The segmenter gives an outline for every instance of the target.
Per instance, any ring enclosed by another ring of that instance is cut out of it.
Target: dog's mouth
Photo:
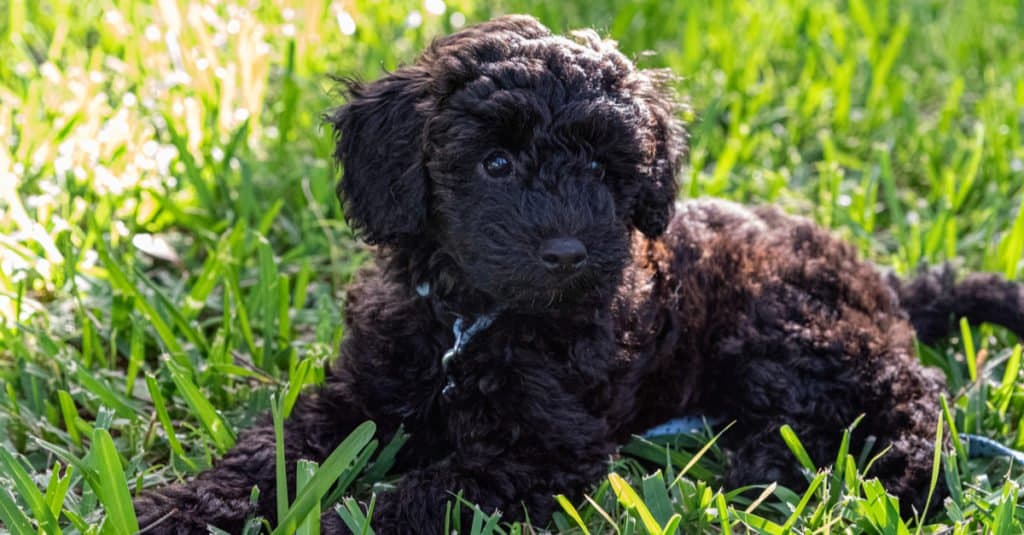
[[[542,309],[559,308],[569,305],[574,305],[593,292],[597,292],[597,288],[587,287],[593,285],[586,285],[579,282],[583,278],[578,275],[573,275],[560,286],[545,288],[534,288],[521,292],[515,296],[515,300],[522,304],[525,308],[534,309]]]
[[[590,270],[579,270],[574,272],[553,276],[549,275],[529,281],[517,280],[508,281],[482,290],[491,295],[505,309],[525,312],[564,311],[569,309],[599,307],[610,298],[616,277],[607,275],[599,276]]]

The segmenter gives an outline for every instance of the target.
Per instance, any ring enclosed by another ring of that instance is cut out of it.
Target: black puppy
[[[943,336],[955,314],[996,321],[1024,334],[1024,290],[992,276],[975,276],[960,284],[930,273],[910,284],[888,281],[847,246],[811,223],[768,208],[750,210],[722,201],[693,201],[676,208],[676,175],[686,144],[663,73],[638,69],[611,43],[588,31],[560,38],[532,18],[510,15],[435,41],[414,63],[368,85],[349,83],[349,102],[328,116],[338,136],[336,157],[345,169],[338,191],[353,229],[379,248],[377,267],[365,271],[349,292],[346,310],[347,337],[323,387],[301,398],[284,430],[289,479],[299,458],[321,461],[359,422],[375,420],[385,440],[402,424],[411,435],[395,466],[404,475],[394,491],[380,495],[373,523],[378,533],[441,533],[445,506],[456,492],[490,510],[544,524],[551,516],[556,492],[577,497],[606,473],[608,460],[629,436],[687,411],[737,421],[724,443],[733,452],[729,484],[777,482],[797,487],[802,480],[777,431],[784,422],[792,425],[816,462],[825,463],[835,454],[842,428],[864,413],[854,441],[873,435],[890,451],[871,469],[904,503],[920,506],[927,490],[942,376],[920,366],[914,354],[912,322],[925,326],[928,337]],[[231,452],[192,482],[146,492],[135,503],[141,524],[156,533],[203,532],[206,524],[237,532],[248,514],[274,518],[274,438],[269,422],[245,432]],[[326,532],[342,530],[334,513],[324,516]],[[248,504],[252,486],[261,489],[258,507]]]

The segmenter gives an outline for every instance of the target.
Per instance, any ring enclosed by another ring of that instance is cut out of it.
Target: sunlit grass
[[[690,103],[691,164],[682,177],[686,196],[718,195],[750,202],[774,202],[836,230],[871,259],[902,274],[943,259],[1021,279],[1024,263],[1024,7],[1014,2],[867,1],[640,2],[387,2],[89,1],[0,1],[0,381],[0,521],[10,532],[125,532],[136,521],[126,500],[139,489],[194,475],[232,445],[237,432],[277,402],[286,415],[301,388],[320,382],[341,337],[342,291],[368,254],[346,228],[334,193],[331,142],[318,117],[336,101],[329,73],[372,78],[410,58],[432,37],[500,12],[532,12],[557,31],[594,25],[644,65],[670,67],[681,76],[677,87]],[[950,400],[942,429],[956,447],[936,468],[952,492],[922,520],[900,519],[880,485],[864,473],[876,452],[839,451],[835,459],[792,458],[806,468],[810,490],[802,496],[782,487],[727,489],[718,481],[726,460],[708,435],[682,438],[670,448],[635,440],[584,502],[563,505],[551,530],[583,533],[797,532],[802,533],[1021,532],[1020,469],[1002,460],[969,460],[958,433],[982,434],[1024,448],[1024,403],[1018,342],[1005,332],[966,324],[958,341],[920,351],[924,362],[941,367],[949,378]],[[355,465],[308,467],[306,483],[355,529],[365,525],[368,511],[347,493],[368,504],[372,488],[388,485],[387,467],[401,441],[380,448],[365,441],[342,451]],[[522,533],[534,529],[478,514],[466,533]],[[317,527],[296,513],[286,521],[312,534]],[[315,512],[314,498],[283,505]],[[328,489],[338,473],[344,485]],[[799,436],[787,441],[799,453]]]

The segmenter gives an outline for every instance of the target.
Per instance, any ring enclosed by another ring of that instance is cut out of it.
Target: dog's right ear
[[[343,169],[343,175],[337,186],[337,192],[350,226],[368,243],[386,245],[401,245],[417,238],[426,222],[428,183],[423,158],[422,140],[424,125],[422,106],[427,105],[429,75],[417,65],[402,68],[368,85],[353,81],[342,81],[347,88],[348,100],[346,104],[328,113],[326,119],[333,127],[336,144],[334,156]]]

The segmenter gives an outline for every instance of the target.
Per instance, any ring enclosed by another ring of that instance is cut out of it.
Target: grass
[[[411,3],[159,0],[0,1],[0,338],[0,523],[12,533],[129,533],[137,526],[128,500],[140,489],[196,474],[232,445],[237,432],[270,408],[286,416],[300,389],[320,381],[341,336],[342,291],[368,254],[345,226],[333,192],[336,173],[327,159],[332,143],[318,116],[337,100],[326,75],[337,72],[371,78],[413,55],[430,37],[500,12],[532,12],[556,30],[595,25],[645,65],[671,67],[691,105],[691,163],[682,179],[686,196],[716,195],[752,202],[773,202],[817,220],[855,244],[867,258],[906,274],[922,264],[948,260],[1022,279],[1024,264],[1024,5],[1012,0],[946,3],[933,0],[635,2],[502,0]],[[941,347],[921,347],[921,359],[947,373],[950,387],[948,410],[937,423],[937,439],[951,435],[955,450],[937,460],[935,476],[949,482],[952,496],[905,522],[879,483],[864,474],[877,451],[851,451],[846,442],[834,460],[807,459],[795,435],[785,436],[811,485],[803,495],[775,485],[747,492],[720,487],[723,458],[708,434],[676,438],[669,446],[636,439],[582,504],[564,500],[550,530],[578,533],[1021,533],[1024,521],[1019,501],[1022,471],[1001,459],[969,459],[958,433],[983,434],[1013,447],[1024,448],[1024,387],[1021,383],[1019,340],[992,327],[964,325],[959,338]],[[303,493],[295,503],[280,503],[287,526],[265,526],[255,519],[248,530],[317,532],[313,511],[339,501],[344,521],[360,531],[367,523],[370,490],[388,485],[387,467],[401,441],[380,446],[364,428],[321,467],[303,467]],[[505,523],[478,513],[471,526],[450,525],[466,533],[531,533],[544,527]],[[456,499],[453,510],[472,506]]]

